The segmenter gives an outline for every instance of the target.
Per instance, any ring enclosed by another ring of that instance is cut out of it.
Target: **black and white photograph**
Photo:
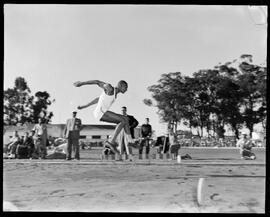
[[[225,213],[267,214],[266,154],[267,122],[267,51],[268,5],[136,4],[33,4],[5,3],[2,8],[4,21],[3,96],[3,213],[37,212],[94,213]]]

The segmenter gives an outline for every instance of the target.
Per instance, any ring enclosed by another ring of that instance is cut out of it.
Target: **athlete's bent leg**
[[[126,124],[129,128],[128,123],[128,118],[125,116],[118,114],[115,113],[110,111],[108,111],[104,113],[100,120],[106,122],[118,124],[117,125],[115,129],[114,133],[111,139],[110,140],[111,143],[115,143],[116,139],[120,132],[124,127],[125,130],[126,126],[125,128]]]

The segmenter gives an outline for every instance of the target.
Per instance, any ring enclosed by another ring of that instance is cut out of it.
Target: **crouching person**
[[[190,155],[188,154],[186,154],[182,156],[181,155],[179,152],[179,151],[181,147],[180,143],[178,142],[177,135],[173,130],[173,126],[171,125],[169,125],[168,128],[168,134],[170,147],[169,148],[171,156],[172,154],[172,158],[173,160],[177,159],[178,154],[179,155],[181,156],[181,159],[192,159]]]
[[[242,134],[242,138],[238,141],[236,145],[240,148],[240,151],[241,159],[249,160],[253,160],[257,158],[256,157],[255,155],[251,150],[253,146],[252,142],[251,140],[247,138],[247,133],[243,132]]]
[[[172,159],[176,159],[176,157],[177,157],[179,153],[180,145],[177,140],[177,135],[173,132],[173,128],[170,124],[168,127],[168,133],[170,148],[169,148],[171,156],[172,154]]]

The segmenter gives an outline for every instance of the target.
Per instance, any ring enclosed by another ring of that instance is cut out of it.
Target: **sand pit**
[[[204,163],[198,164],[198,160],[185,161],[181,164],[176,164],[172,162],[145,164],[121,162],[108,162],[102,165],[97,161],[90,161],[85,159],[79,162],[58,160],[53,161],[45,160],[41,161],[37,160],[4,160],[4,188],[3,197],[5,201],[15,206],[21,211],[49,211],[72,212],[164,212],[181,213],[185,212],[194,213],[208,212],[215,213],[265,213],[265,164],[260,161],[244,161],[235,160],[233,164],[226,165],[226,161],[220,161],[216,164]],[[202,205],[197,204],[197,185],[200,177],[205,177],[202,193]]]

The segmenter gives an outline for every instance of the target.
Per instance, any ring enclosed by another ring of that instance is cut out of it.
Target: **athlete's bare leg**
[[[122,129],[124,128],[125,132],[129,135],[130,135],[130,130],[128,122],[128,117],[121,115],[110,111],[106,111],[108,112],[105,112],[101,119],[101,121],[112,123],[118,124],[117,125],[115,129],[114,133],[111,139],[110,140],[111,143],[115,143],[117,137]]]

